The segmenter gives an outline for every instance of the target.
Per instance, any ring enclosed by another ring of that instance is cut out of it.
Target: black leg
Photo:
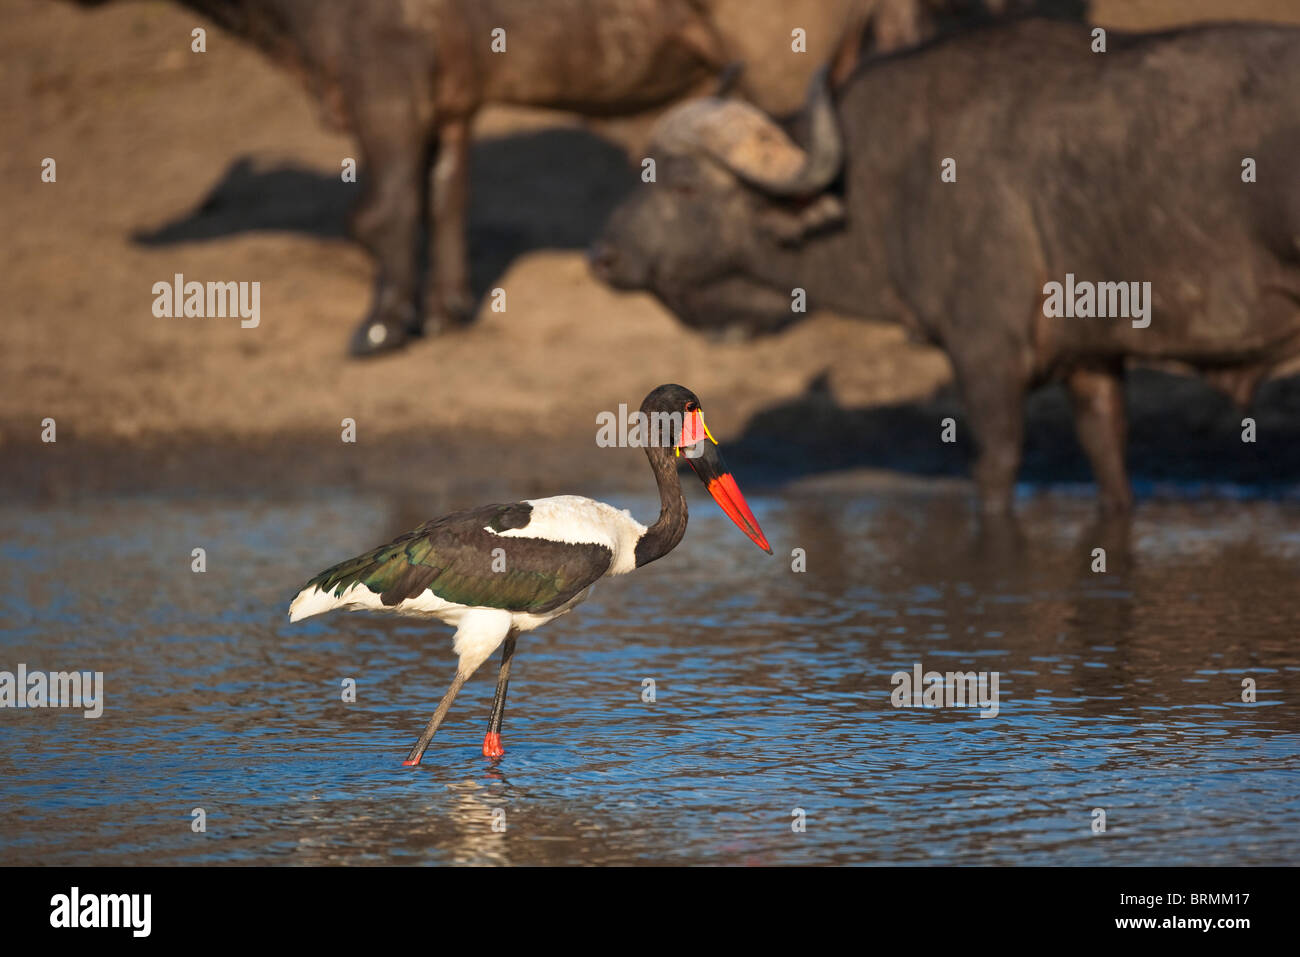
[[[516,635],[513,631],[505,640],[497,686],[489,726],[483,745],[483,753],[485,757],[496,758],[501,756],[505,753],[499,736],[503,719],[511,663],[515,649]]]
[[[1020,464],[1023,440],[1025,383],[1013,365],[1014,351],[1008,347],[1009,356],[993,357],[985,350],[970,349],[971,356],[954,355],[953,360],[964,405],[973,429],[977,450],[973,471],[982,512],[990,516],[1006,515],[1011,511],[1015,480]],[[965,344],[959,344],[954,353],[960,353]]]
[[[375,289],[370,310],[353,334],[349,350],[355,356],[368,356],[402,347],[419,324],[416,309],[418,283],[417,252],[426,152],[425,132],[413,117],[395,117],[374,108],[368,101],[357,118],[357,131],[366,164],[363,193],[351,215],[350,227],[354,236],[370,253],[376,265]]]
[[[440,128],[436,153],[429,175],[428,195],[429,251],[428,281],[424,299],[424,332],[430,335],[467,323],[473,316],[476,304],[470,291],[467,243],[467,223],[469,194],[470,124],[468,119],[448,121]]]
[[[445,717],[454,699],[470,675],[458,670],[449,689],[440,703],[425,730],[403,763],[406,766],[419,765],[422,756]]]

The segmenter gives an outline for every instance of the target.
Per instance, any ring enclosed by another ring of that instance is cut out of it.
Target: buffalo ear
[[[808,236],[843,225],[846,216],[844,205],[840,198],[830,193],[824,193],[800,205],[785,203],[770,205],[759,214],[759,224],[763,232],[784,246],[799,246]]]

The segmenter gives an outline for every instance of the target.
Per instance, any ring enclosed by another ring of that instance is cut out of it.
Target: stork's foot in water
[[[483,744],[482,752],[485,757],[492,758],[498,758],[504,755],[505,751],[499,733],[488,732],[485,736]]]
[[[412,766],[419,765],[425,751],[445,717],[452,702],[468,678],[470,673],[458,669],[457,674],[422,735],[413,748],[404,762],[404,766]]]

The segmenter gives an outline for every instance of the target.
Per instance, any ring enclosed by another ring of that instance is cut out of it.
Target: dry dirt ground
[[[357,187],[339,182],[340,160],[357,154],[354,142],[321,126],[316,105],[292,77],[226,34],[210,27],[206,54],[190,53],[190,31],[203,21],[168,2],[122,2],[87,11],[56,0],[0,0],[0,210],[0,298],[5,336],[0,361],[0,489],[44,495],[164,487],[230,489],[300,482],[396,482],[415,473],[455,488],[511,477],[511,494],[597,468],[633,475],[645,467],[631,455],[595,459],[594,416],[669,380],[688,384],[704,398],[713,429],[724,441],[794,417],[790,429],[873,430],[872,411],[929,400],[949,379],[948,363],[938,351],[907,344],[892,326],[821,314],[777,337],[749,344],[716,344],[683,329],[649,296],[612,293],[588,276],[582,252],[614,200],[635,181],[622,147],[566,116],[496,110],[482,115],[474,158],[471,242],[477,290],[504,289],[507,311],[484,310],[469,331],[423,341],[398,356],[363,363],[345,359],[344,341],[368,304],[372,263],[344,234],[345,213]],[[726,0],[719,18],[747,60],[761,99],[774,108],[797,103],[806,76],[833,39],[840,3]],[[234,320],[159,319],[152,316],[153,284],[179,273],[190,279],[261,281],[261,325],[246,331]],[[1143,29],[1224,16],[1300,21],[1297,0],[1097,0],[1093,18],[1108,26]],[[790,25],[808,25],[811,51],[804,58],[789,52]],[[627,145],[645,130],[635,122],[606,128]],[[37,442],[46,416],[57,420],[57,446]],[[340,443],[340,421],[357,420],[358,446]],[[40,182],[42,158],[57,160],[57,183]]]

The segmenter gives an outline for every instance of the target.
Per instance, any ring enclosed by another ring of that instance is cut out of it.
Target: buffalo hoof
[[[477,303],[472,297],[466,296],[445,299],[427,310],[423,327],[423,335],[433,336],[465,327],[472,321],[477,310]]]
[[[401,349],[410,342],[413,333],[402,324],[374,319],[367,319],[360,324],[354,333],[349,344],[349,354],[354,357],[369,357]]]

